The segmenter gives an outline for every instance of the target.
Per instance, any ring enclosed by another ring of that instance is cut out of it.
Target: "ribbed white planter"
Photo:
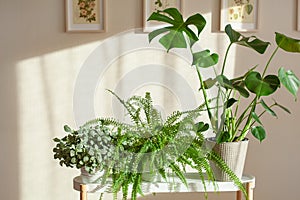
[[[249,140],[247,139],[237,142],[229,142],[218,144],[215,142],[215,138],[207,138],[207,143],[211,149],[217,153],[221,157],[231,170],[235,173],[237,177],[241,178],[243,173],[244,167],[247,151]],[[217,181],[232,181],[228,175],[222,170],[213,162],[209,162],[211,163],[212,170],[214,171],[215,177]]]
[[[105,171],[104,170],[100,171],[95,172],[97,173],[92,174],[88,173],[84,168],[85,167],[81,168],[81,172],[80,176],[83,183],[92,183],[99,182],[105,173]]]

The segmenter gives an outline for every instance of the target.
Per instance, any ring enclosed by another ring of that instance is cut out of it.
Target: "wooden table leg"
[[[242,191],[237,191],[236,194],[236,200],[242,200]]]
[[[88,186],[81,184],[80,187],[80,200],[87,200],[87,188],[86,187]]]
[[[250,183],[246,183],[246,191],[248,195],[248,200],[253,200],[254,196],[253,193],[254,195],[254,187],[255,187],[253,182],[248,182]]]

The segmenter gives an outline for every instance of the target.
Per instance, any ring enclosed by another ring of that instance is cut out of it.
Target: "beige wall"
[[[1,199],[18,200],[77,199],[77,194],[72,189],[72,177],[78,174],[76,170],[61,168],[52,158],[53,137],[63,135],[62,127],[65,123],[75,127],[72,106],[74,84],[78,73],[84,61],[103,39],[129,29],[141,27],[142,21],[142,0],[107,0],[107,33],[91,33],[81,34],[64,32],[64,0],[12,0],[8,1],[0,0],[0,89],[1,93],[0,108],[0,125],[1,129],[0,154],[1,185],[0,189]],[[289,106],[294,115],[279,113],[279,119],[265,116],[265,126],[268,131],[268,138],[261,144],[254,140],[250,143],[250,147],[246,165],[246,172],[257,176],[256,199],[298,199],[298,187],[300,158],[298,154],[300,150],[300,138],[298,125],[300,118],[300,109],[299,102],[293,102],[292,97],[285,92],[280,92],[276,97],[278,101]],[[283,32],[289,35],[300,38],[300,32],[295,32],[296,22],[296,0],[264,0],[259,2],[259,27],[258,36],[263,39],[273,41],[275,31]],[[203,37],[209,39],[202,44],[223,54],[225,41],[224,33],[210,32],[217,30],[219,1],[193,0],[183,0],[184,16],[196,12],[204,13],[208,23],[206,30]],[[247,53],[245,49],[239,48],[237,56],[234,50],[230,56],[230,61],[235,64],[235,73],[242,73],[244,69],[253,65],[252,61],[261,62],[266,61],[265,57]],[[281,52],[272,65],[289,67],[300,76],[300,55],[292,55]],[[153,197],[149,195],[149,199],[199,199],[199,194],[182,194],[172,195],[164,194]],[[209,199],[233,199],[233,194],[211,195]],[[105,199],[112,199],[109,195]],[[97,199],[97,196],[91,197]]]

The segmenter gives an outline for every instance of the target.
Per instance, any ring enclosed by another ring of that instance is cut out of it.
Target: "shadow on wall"
[[[4,68],[1,65],[0,72],[0,89],[1,93],[0,108],[1,112],[0,119],[1,134],[0,145],[0,177],[2,177],[2,181],[0,189],[0,194],[5,196],[0,198],[16,200],[20,199],[20,193],[19,195],[20,188],[19,157],[19,140],[17,132],[18,132],[18,112],[19,114],[17,103],[18,96],[16,75],[15,69],[14,67]]]

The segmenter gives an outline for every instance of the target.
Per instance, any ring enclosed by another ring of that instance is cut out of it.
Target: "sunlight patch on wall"
[[[135,51],[119,57],[107,69],[100,78],[98,86],[95,95],[95,109],[99,116],[115,116],[123,117],[119,114],[123,112],[121,104],[113,100],[117,100],[105,89],[109,89],[115,91],[121,98],[126,99],[133,95],[145,96],[145,92],[150,92],[155,104],[163,109],[166,114],[169,114],[176,110],[193,109],[197,104],[197,83],[197,77],[194,70],[187,61],[172,53],[169,53],[159,50],[142,49],[144,50]],[[195,100],[191,103],[188,101],[192,99]],[[188,93],[190,97],[183,96]]]
[[[21,200],[30,200],[37,199],[52,200],[56,196],[63,196],[67,199],[73,199],[72,178],[79,173],[74,170],[59,167],[58,162],[53,159],[52,149],[54,144],[51,138],[64,136],[63,125],[67,124],[76,129],[74,120],[73,105],[73,99],[75,83],[82,66],[100,42],[96,42],[85,45],[59,51],[23,60],[17,63],[17,81],[19,118],[18,123],[20,151],[20,192]],[[195,69],[191,67],[189,62],[171,53],[143,49],[122,55],[112,62],[99,80],[94,98],[96,111],[98,116],[109,115],[113,106],[109,105],[113,103],[111,95],[104,90],[108,88],[114,90],[123,97],[125,93],[129,95],[137,94],[142,95],[146,91],[153,92],[153,97],[159,107],[167,109],[166,114],[170,114],[174,109],[188,109],[183,107],[180,96],[177,92],[183,92],[184,96],[188,101],[191,95],[186,93],[186,88],[191,89],[197,103],[201,101],[200,94],[197,90],[199,86]],[[220,54],[220,62],[223,58],[227,41],[217,35],[209,34],[201,40],[201,44],[197,47],[202,50],[209,49]],[[230,54],[227,74],[234,73],[234,61],[235,49],[233,48]],[[204,77],[211,77],[211,71],[204,71]],[[130,81],[137,83],[130,88]],[[117,51],[124,43],[118,43]],[[66,193],[66,188],[70,189]],[[109,48],[104,45],[105,49]],[[220,68],[220,64],[216,67]]]
[[[74,84],[77,74],[83,62],[97,44],[96,42],[86,45],[59,51],[21,61],[17,65],[17,77],[18,103],[19,117],[18,121],[20,158],[20,187],[22,191],[20,191],[20,196],[22,200],[45,199],[54,199],[55,196],[64,195],[67,200],[70,193],[62,194],[63,191],[58,188],[69,187],[72,192],[71,180],[76,170],[65,170],[61,169],[56,161],[54,161],[52,151],[53,145],[52,138],[63,136],[63,125],[66,124],[74,125],[72,104]]]

